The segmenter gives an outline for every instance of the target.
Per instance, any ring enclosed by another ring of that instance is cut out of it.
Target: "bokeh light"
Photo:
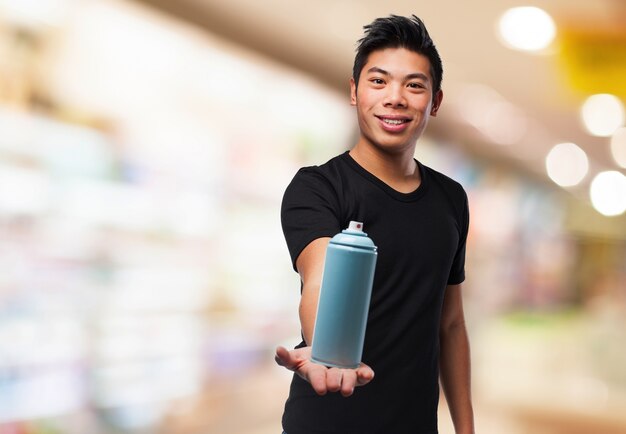
[[[557,184],[564,187],[578,185],[587,174],[589,165],[586,153],[574,143],[562,143],[554,146],[548,154],[546,158],[546,169],[549,177]]]
[[[622,214],[626,209],[626,177],[618,171],[606,171],[598,174],[591,183],[590,191],[590,195],[593,206],[597,211],[606,216],[616,216]]]
[[[615,131],[611,138],[610,146],[612,155],[616,163],[623,168],[626,168],[626,127],[621,127]]]
[[[595,136],[607,137],[612,135],[620,126],[623,126],[625,118],[624,107],[620,100],[616,96],[609,94],[595,94],[586,99],[581,109],[581,114],[584,125],[589,133]]]
[[[514,49],[526,51],[538,51],[547,48],[553,40],[556,34],[556,27],[554,22],[550,15],[540,8],[527,6],[528,7],[517,7],[507,10],[501,17],[498,23],[499,34],[506,45]]]

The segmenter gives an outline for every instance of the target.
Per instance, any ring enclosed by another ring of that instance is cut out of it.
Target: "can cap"
[[[354,221],[350,221],[347,230],[353,232],[363,232],[363,223],[361,222]]]
[[[363,222],[350,221],[348,228],[337,234],[330,240],[330,243],[371,250],[376,251],[377,248],[372,241],[363,230]]]

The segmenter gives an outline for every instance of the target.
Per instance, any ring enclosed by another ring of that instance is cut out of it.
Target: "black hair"
[[[372,23],[364,26],[364,37],[359,39],[353,67],[353,78],[357,87],[361,71],[367,62],[369,56],[372,52],[389,48],[404,48],[426,56],[430,62],[430,71],[433,81],[433,95],[440,90],[443,76],[443,68],[440,56],[422,20],[416,16],[406,17],[394,15],[388,17],[375,19]]]

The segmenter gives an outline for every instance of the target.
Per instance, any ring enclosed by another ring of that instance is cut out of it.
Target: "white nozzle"
[[[363,224],[362,222],[350,221],[348,229],[350,231],[363,232]]]

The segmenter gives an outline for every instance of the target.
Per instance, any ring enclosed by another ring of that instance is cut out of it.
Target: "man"
[[[351,104],[356,107],[360,136],[353,148],[322,165],[304,168],[297,173],[285,192],[281,214],[283,229],[294,267],[301,277],[301,301],[299,309],[303,342],[291,351],[279,346],[276,353],[276,362],[295,372],[283,417],[283,428],[287,434],[331,433],[336,434],[437,434],[437,412],[440,379],[457,434],[474,433],[474,426],[470,390],[470,356],[461,297],[461,283],[464,279],[465,246],[469,220],[467,197],[460,184],[414,160],[416,144],[431,116],[436,116],[442,101],[442,64],[438,53],[422,21],[415,16],[408,18],[391,15],[365,26],[365,35],[359,42],[351,80]],[[328,368],[309,361],[310,351],[326,247],[331,237],[347,227],[349,220],[364,222],[364,229],[379,248],[361,367],[355,369]]]

